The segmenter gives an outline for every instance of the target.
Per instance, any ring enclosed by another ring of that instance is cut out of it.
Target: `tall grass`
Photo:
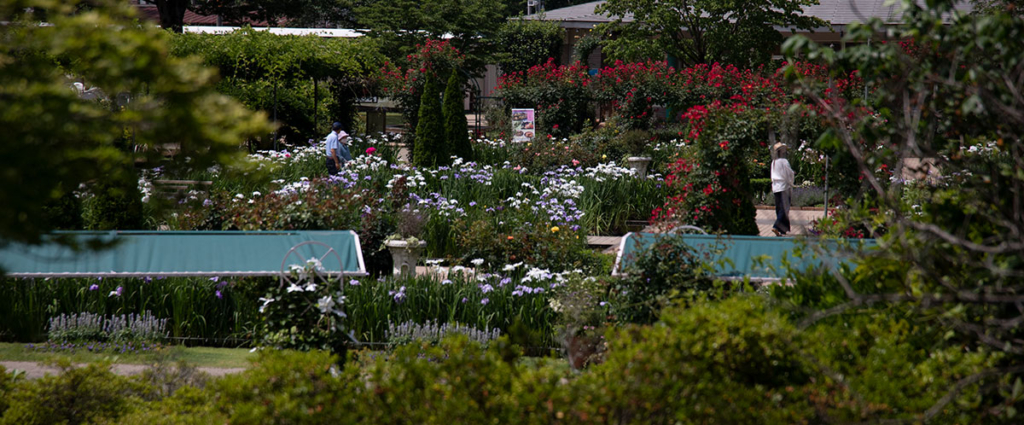
[[[410,323],[425,324],[430,322],[447,323],[456,323],[480,329],[500,329],[503,333],[518,322],[540,335],[549,343],[556,315],[548,304],[548,292],[533,294],[515,294],[517,285],[511,282],[501,285],[499,276],[482,281],[458,276],[452,278],[448,284],[445,280],[422,276],[407,279],[363,280],[358,286],[347,283],[344,291],[345,297],[346,326],[363,342],[386,342],[389,323]],[[491,289],[486,294],[480,285],[490,285]],[[536,285],[549,289],[547,284]],[[400,292],[405,296],[395,297]]]
[[[171,337],[216,340],[230,338],[249,338],[257,315],[255,297],[245,289],[248,284],[240,283],[231,285],[200,278],[110,279],[0,279],[0,341],[34,342],[46,340],[47,324],[50,318],[81,313],[90,313],[105,316],[118,316],[151,312],[154,317],[169,319],[168,328]]]

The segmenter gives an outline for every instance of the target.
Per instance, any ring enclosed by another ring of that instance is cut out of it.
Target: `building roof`
[[[834,26],[843,26],[856,22],[860,22],[873,18],[878,18],[889,24],[895,24],[902,21],[902,12],[899,4],[890,0],[818,0],[819,4],[804,7],[805,15],[816,17],[830,22]],[[565,27],[591,27],[597,24],[614,21],[609,17],[595,13],[595,8],[605,1],[596,1],[543,12],[538,14],[528,15],[524,19],[531,19],[553,21],[561,21]],[[965,1],[959,1],[956,7],[959,11],[971,11],[971,5]],[[630,14],[622,18],[625,23],[633,20]],[[923,4],[922,0],[917,1]]]

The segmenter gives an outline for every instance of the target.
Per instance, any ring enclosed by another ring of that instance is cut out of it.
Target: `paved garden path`
[[[58,368],[33,362],[7,361],[0,361],[0,364],[10,372],[14,370],[24,371],[24,377],[28,379],[37,379],[49,374],[54,375],[60,372]],[[133,364],[112,364],[111,369],[115,374],[125,376],[140,374],[148,367],[147,365]],[[225,368],[199,367],[198,369],[214,377],[224,376],[224,375],[243,372],[245,368]],[[86,364],[76,364],[77,367],[84,367]]]

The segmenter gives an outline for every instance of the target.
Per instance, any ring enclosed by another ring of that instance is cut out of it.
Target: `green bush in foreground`
[[[47,376],[34,381],[26,381],[3,398],[9,403],[9,407],[0,419],[0,424],[17,424],[21,425],[40,424],[71,424],[103,422],[116,419],[128,412],[132,405],[142,401],[142,397],[149,393],[149,389],[136,381],[115,375],[106,364],[94,364],[79,368],[74,368],[66,361],[58,364],[62,370],[60,374]]]

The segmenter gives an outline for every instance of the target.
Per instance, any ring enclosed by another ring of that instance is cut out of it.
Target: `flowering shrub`
[[[307,351],[311,349],[332,350],[337,353],[344,351],[343,344],[347,338],[342,321],[346,316],[344,310],[345,297],[339,289],[344,288],[333,283],[324,274],[322,266],[317,259],[310,259],[305,265],[291,265],[290,277],[283,278],[280,285],[272,285],[264,297],[260,298],[259,312],[262,316],[260,331],[260,345],[281,349],[296,349]]]
[[[689,136],[694,149],[687,149],[683,156],[670,165],[666,181],[672,193],[663,208],[659,208],[652,212],[652,221],[666,221],[670,224],[689,224],[735,234],[757,234],[758,230],[754,218],[753,196],[748,168],[748,156],[750,151],[763,142],[759,142],[765,118],[761,111],[748,109],[744,104],[724,105],[715,101],[710,107],[698,106],[690,109],[684,115],[690,122]]]
[[[417,122],[417,112],[419,108],[422,91],[428,75],[446,80],[452,71],[462,66],[465,56],[447,40],[438,40],[432,39],[427,41],[422,45],[417,45],[417,52],[406,56],[404,65],[387,62],[381,71],[381,76],[379,82],[383,94],[398,102],[407,121],[415,129]]]
[[[506,108],[534,108],[537,115],[536,134],[539,138],[547,135],[558,138],[565,137],[580,132],[590,115],[590,111],[592,95],[589,87],[591,79],[585,64],[579,63],[559,66],[551,59],[545,64],[532,67],[524,72],[510,73],[501,77],[496,91],[498,96],[503,97]]]

